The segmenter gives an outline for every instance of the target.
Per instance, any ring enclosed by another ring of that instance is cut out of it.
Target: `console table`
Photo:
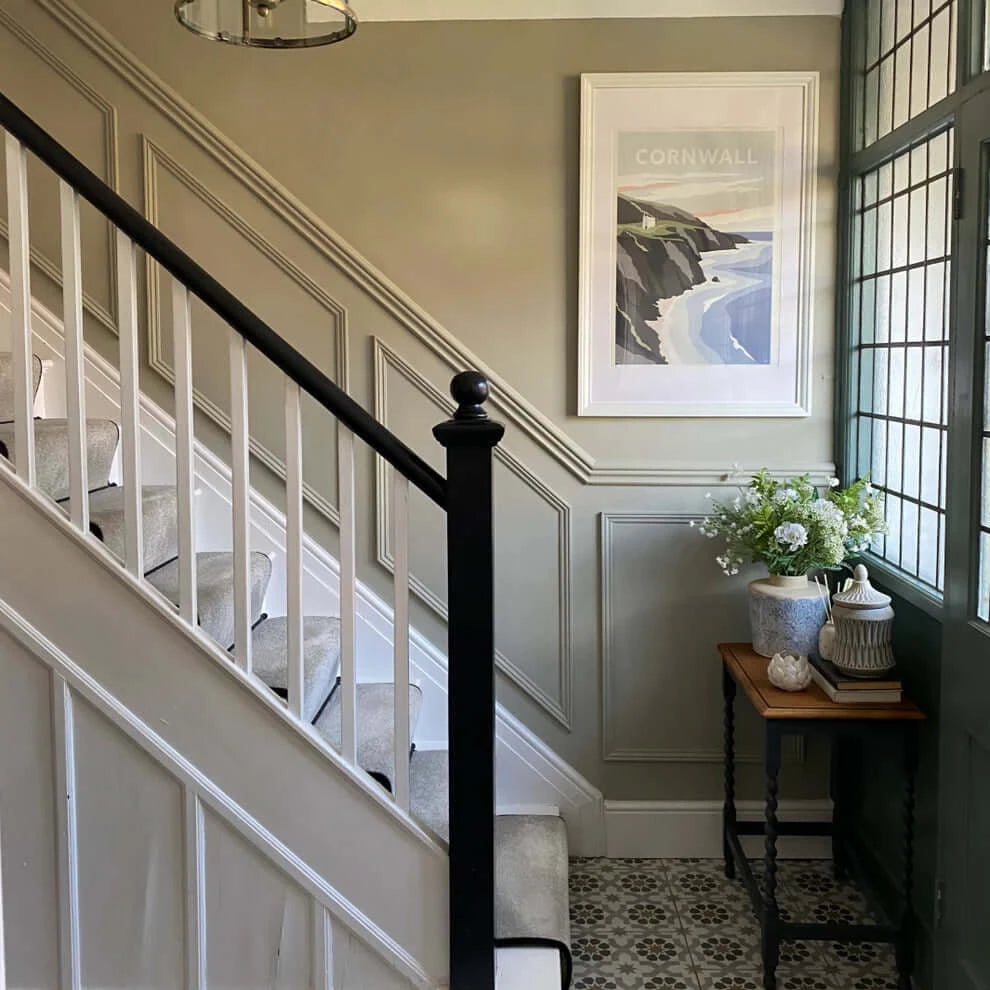
[[[771,685],[767,676],[768,660],[754,652],[750,644],[719,644],[723,665],[725,797],[723,811],[723,843],[726,877],[733,878],[738,870],[747,889],[762,932],[763,981],[765,990],[774,990],[782,940],[807,940],[892,942],[895,946],[900,990],[910,990],[910,978],[913,967],[913,847],[918,723],[926,717],[916,705],[905,700],[897,704],[840,704],[832,702],[814,682],[804,692],[785,692]],[[865,925],[782,922],[777,901],[777,840],[780,835],[831,835],[837,872],[845,869],[841,808],[835,807],[832,822],[789,823],[778,821],[778,778],[781,761],[781,740],[784,735],[825,735],[834,742],[843,737],[874,737],[880,734],[895,734],[902,739],[905,775],[903,908],[897,924]],[[735,698],[739,686],[764,722],[765,822],[738,822],[735,803]],[[761,895],[739,838],[743,835],[765,835],[765,895]]]

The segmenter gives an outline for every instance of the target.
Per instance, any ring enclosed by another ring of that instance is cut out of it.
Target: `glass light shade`
[[[279,49],[313,47],[341,41],[353,34],[357,27],[357,19],[346,0],[176,0],[174,11],[180,23],[193,32],[209,39],[245,46]]]

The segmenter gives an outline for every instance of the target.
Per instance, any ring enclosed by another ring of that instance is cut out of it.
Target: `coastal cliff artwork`
[[[807,415],[810,411],[810,349],[817,92],[814,73],[749,73],[745,74],[631,74],[583,76],[581,300],[579,410],[580,415]]]
[[[772,354],[773,262],[775,211],[776,136],[773,132],[705,131],[618,134],[615,363],[620,364],[768,364]]]

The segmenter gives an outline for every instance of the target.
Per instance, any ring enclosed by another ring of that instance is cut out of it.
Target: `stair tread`
[[[143,517],[144,565],[149,572],[177,555],[177,494],[174,486],[146,486],[142,489]],[[90,494],[90,514],[91,526],[113,553],[123,560],[125,539],[124,508],[125,488],[114,486]]]
[[[234,636],[233,596],[234,565],[232,552],[197,552],[197,597],[200,626],[226,650],[232,645]],[[271,560],[265,554],[255,551],[250,556],[252,625],[260,615],[271,574]],[[172,560],[147,575],[147,581],[175,605],[179,604],[179,569],[177,560]]]
[[[357,762],[365,771],[382,774],[391,782],[394,772],[394,691],[392,683],[360,683],[356,685],[358,734],[357,747]],[[318,732],[333,745],[339,748],[341,744],[341,691],[334,692],[324,710],[314,724]],[[414,736],[422,701],[422,692],[418,686],[409,684],[410,736]]]
[[[566,828],[561,818],[549,815],[498,815],[495,822],[496,895],[496,939],[548,939],[570,946],[568,883],[568,853]]]
[[[568,887],[568,851],[565,825],[559,817],[547,815],[498,815],[496,819],[496,935],[498,939],[529,938],[549,939],[570,946]],[[413,815],[445,841],[449,841],[449,806],[448,789],[449,755],[445,749],[414,752],[410,768],[410,805]]]
[[[0,421],[9,421],[14,419],[13,357],[9,352],[1,352],[0,357]],[[40,358],[36,355],[32,355],[33,373],[33,394],[37,395],[43,371],[43,366]]]
[[[69,497],[69,484],[68,421],[64,419],[40,419],[34,421],[36,476],[36,487],[58,502]],[[119,439],[119,427],[110,419],[88,419],[86,440],[88,475],[88,486],[91,491],[105,487],[108,483]],[[0,423],[0,453],[14,461],[16,455],[14,423]]]
[[[309,722],[314,718],[330,694],[339,671],[340,655],[340,618],[326,616],[306,616],[303,621],[304,689],[303,717]],[[254,673],[268,686],[281,692],[287,691],[287,618],[283,616],[265,619],[253,631],[252,664]]]

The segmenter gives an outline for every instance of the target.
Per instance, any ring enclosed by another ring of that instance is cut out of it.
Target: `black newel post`
[[[503,436],[504,426],[489,419],[482,406],[489,394],[488,383],[480,373],[467,371],[454,376],[450,391],[459,406],[452,419],[434,428],[434,436],[447,451],[448,638],[448,720],[449,746],[450,990],[494,990],[495,909],[494,904],[495,726],[493,570],[494,566],[492,470],[493,450]]]

